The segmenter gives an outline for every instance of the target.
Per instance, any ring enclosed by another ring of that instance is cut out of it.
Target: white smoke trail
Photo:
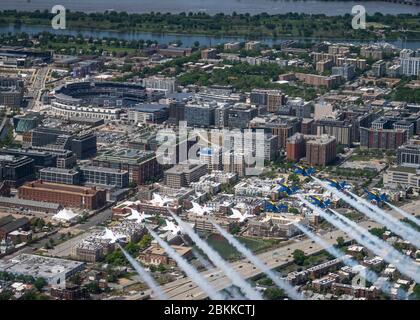
[[[210,221],[216,229],[223,237],[227,239],[229,243],[233,246],[244,256],[264,273],[279,287],[283,289],[290,298],[297,300],[301,300],[305,298],[292,286],[283,280],[274,272],[268,267],[247,248],[236,239],[230,234],[216,223],[211,220]]]
[[[359,233],[356,229],[345,224],[337,218],[327,213],[309,202],[298,193],[296,196],[307,206],[322,217],[327,221],[353,238],[362,245],[364,246],[377,255],[382,257],[386,261],[396,266],[397,269],[403,274],[413,279],[418,283],[420,280],[420,272],[419,268],[413,261],[396,250],[383,241],[380,242],[385,244],[383,246],[379,246],[371,241],[369,241],[367,237],[371,236],[369,232],[365,230],[364,234]],[[388,249],[384,249],[385,246]]]
[[[236,287],[232,287],[225,290],[229,293],[229,296],[230,300],[243,300],[244,298],[243,296]]]
[[[353,196],[359,201],[355,200],[338,190],[317,178],[312,176],[315,181],[327,190],[334,194],[341,199],[346,202],[359,211],[363,213],[370,218],[384,225],[390,230],[400,236],[404,239],[408,241],[417,247],[420,247],[420,233],[419,233],[392,217],[383,212],[381,214],[380,210],[363,199],[349,192]]]
[[[200,254],[198,250],[194,249],[192,249],[193,253],[198,260],[199,262],[204,268],[208,270],[214,267],[211,263],[211,262],[207,260],[204,256]]]
[[[310,238],[317,243],[322,247],[329,253],[335,257],[342,260],[347,266],[354,268],[361,267],[356,260],[349,257],[343,252],[327,242],[323,239],[312,232],[306,227],[298,223],[293,224]],[[370,282],[377,286],[383,291],[389,294],[392,294],[392,285],[388,280],[376,284],[377,279],[378,281],[379,276],[373,271],[363,267],[361,270],[363,276]],[[401,298],[406,298],[406,293],[402,291],[397,294]]]
[[[155,281],[151,275],[127,252],[122,247],[118,242],[117,244],[118,246],[124,255],[131,265],[136,271],[140,277],[144,280],[150,289],[158,296],[160,300],[167,300],[167,296],[166,295],[161,288]]]
[[[213,300],[223,300],[222,295],[217,292],[200,273],[196,270],[183,258],[177,253],[175,249],[174,249],[163,240],[150,228],[146,226],[149,233],[158,243],[166,252],[177,264],[187,275],[190,279],[194,282]]]
[[[182,221],[177,215],[173,213],[171,209],[167,208],[168,211],[177,222],[182,229],[182,230],[186,232],[191,239],[208,257],[212,262],[212,263],[223,271],[227,277],[231,280],[233,284],[237,286],[241,289],[248,299],[257,300],[261,300],[263,299],[260,293],[254,290],[250,284],[246,281],[213,249],[203,240],[198,236],[190,226]]]
[[[376,220],[386,226],[392,231],[410,242],[417,247],[420,247],[420,233],[415,230],[410,226],[400,221],[373,204],[363,198],[360,197],[353,193],[349,192],[350,195],[364,206],[370,209],[369,213],[373,212],[379,216]]]
[[[386,204],[394,210],[399,213],[405,218],[419,226],[420,226],[420,219],[415,216],[413,216],[403,210],[398,207],[395,206],[388,202],[385,202]]]

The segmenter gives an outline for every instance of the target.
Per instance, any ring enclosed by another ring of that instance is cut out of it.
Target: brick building
[[[66,207],[74,207],[94,210],[102,207],[106,201],[106,190],[97,190],[96,187],[85,187],[53,183],[49,183],[38,180],[39,181],[29,182],[18,188],[18,196],[22,199],[58,203]]]
[[[313,138],[308,139],[306,143],[306,161],[311,165],[319,165],[324,166],[330,163],[335,159],[337,154],[336,147],[336,141],[335,137],[323,135],[324,136],[312,136]]]

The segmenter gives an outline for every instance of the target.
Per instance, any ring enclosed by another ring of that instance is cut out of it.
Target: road
[[[76,225],[66,229],[66,233],[77,229],[78,232],[82,231],[81,235],[76,236],[78,237],[84,235],[88,236],[87,231],[104,222],[112,217],[112,212],[110,208],[108,208],[90,217],[89,217],[85,223]],[[13,257],[23,253],[33,253],[38,249],[43,248],[52,238],[55,243],[59,242],[62,233],[58,232],[57,233],[28,245],[6,257],[8,258]],[[54,249],[50,251],[52,256],[55,251],[58,253],[58,256],[66,257],[71,250],[71,246],[75,244],[75,238],[72,238],[58,245]]]
[[[261,260],[272,269],[285,266],[292,261],[292,254],[294,250],[299,249],[303,251],[307,255],[312,255],[324,249],[306,237],[286,246],[257,255],[260,260]],[[178,300],[201,300],[207,297],[197,285],[186,277],[181,279],[171,282],[162,286],[169,299]],[[232,285],[230,279],[226,277],[222,271],[218,268],[214,268],[201,273],[210,283],[216,290],[224,290]],[[230,264],[244,279],[249,279],[254,277],[261,273],[261,270],[257,269],[254,265],[248,262],[246,258]],[[342,237],[347,241],[352,240],[349,236],[340,230],[333,230],[322,235],[321,237],[330,244],[335,244],[337,237]],[[402,209],[411,213],[416,212],[416,214],[420,214],[420,200],[403,206]],[[368,229],[383,226],[380,224],[369,220],[365,220],[358,223],[362,228]],[[144,295],[138,294],[126,298],[132,300],[141,299]],[[399,220],[402,216],[396,212],[392,211],[387,212]],[[150,294],[150,290],[146,290],[145,294]]]
[[[41,95],[42,90],[45,89],[45,83],[49,68],[46,66],[38,69],[36,73],[34,81],[28,91],[28,95],[32,97],[32,99],[29,104],[28,107],[29,110],[37,111],[37,109],[39,106],[39,102]]]

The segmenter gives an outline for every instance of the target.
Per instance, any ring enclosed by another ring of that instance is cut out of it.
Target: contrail
[[[246,281],[213,249],[203,240],[196,234],[190,226],[182,221],[178,216],[173,213],[171,209],[167,208],[169,212],[179,225],[205,254],[207,255],[214,265],[221,269],[232,282],[233,284],[237,286],[241,289],[248,299],[255,300],[261,300],[263,299],[260,293],[254,290],[250,284]]]
[[[392,217],[387,214],[376,207],[372,205],[363,199],[349,192],[349,194],[355,197],[358,201],[354,200],[354,199],[317,178],[312,176],[313,179],[327,190],[331,192],[341,199],[346,202],[359,211],[363,213],[370,218],[382,224],[392,231],[411,243],[417,247],[420,247],[420,233],[416,231]]]
[[[410,226],[400,221],[384,211],[378,207],[374,205],[362,198],[353,193],[350,192],[348,193],[363,205],[371,210],[366,212],[372,212],[376,213],[380,217],[376,221],[381,220],[383,224],[389,228],[390,230],[399,235],[410,242],[414,245],[418,247],[420,246],[420,233],[415,230]]]
[[[419,219],[415,216],[413,216],[403,210],[398,207],[395,206],[388,202],[385,202],[386,204],[394,210],[399,213],[405,218],[419,226],[420,226],[420,219]]]
[[[399,251],[398,251],[386,242],[379,238],[373,235],[367,230],[363,228],[359,225],[353,221],[339,213],[331,209],[329,209],[332,213],[345,223],[351,227],[363,237],[367,238],[368,241],[373,245],[379,248],[383,253],[384,257],[383,255],[384,261],[387,254],[399,254],[406,264],[412,266],[416,272],[417,272],[419,266],[414,266],[412,265],[413,261],[405,255],[401,255]]]
[[[187,275],[193,281],[213,300],[223,300],[222,295],[217,292],[199,272],[197,271],[169,245],[163,240],[150,228],[146,226],[147,229],[150,234],[167,253],[178,265]]]
[[[379,277],[376,273],[369,269],[361,266],[357,261],[351,258],[344,253],[327,242],[323,239],[312,232],[306,227],[298,223],[293,224],[310,238],[320,245],[322,247],[329,253],[337,258],[342,260],[347,266],[354,268],[359,268],[361,273],[367,280],[375,285],[377,285],[385,292],[392,295],[392,290],[393,286],[388,280],[384,281],[379,281],[381,282],[376,284]],[[402,289],[398,296],[403,299],[407,297],[406,293]]]
[[[208,270],[214,267],[211,262],[207,260],[204,256],[199,253],[199,251],[193,248],[192,250],[194,255],[195,255],[198,260],[203,267]]]
[[[413,279],[419,284],[420,278],[420,272],[419,267],[415,265],[413,261],[399,252],[389,245],[381,240],[380,243],[384,244],[379,248],[377,243],[373,243],[372,241],[367,239],[367,237],[371,236],[369,232],[365,230],[365,233],[362,234],[350,226],[346,225],[344,222],[320,209],[309,202],[298,193],[296,196],[307,206],[321,216],[330,223],[347,234],[352,237],[358,242],[377,255],[382,257],[387,262],[396,266],[400,271],[400,272]]]
[[[160,287],[155,281],[149,273],[129,254],[122,247],[118,242],[117,244],[118,246],[123,253],[126,258],[139,275],[146,283],[151,290],[158,296],[160,300],[167,300],[167,296],[166,295]]]
[[[232,300],[243,300],[244,298],[236,287],[231,287],[233,288],[227,288],[226,291],[226,295],[227,299]]]
[[[264,273],[279,287],[283,289],[287,293],[290,298],[297,300],[301,300],[305,298],[301,294],[297,292],[295,288],[283,280],[274,272],[268,267],[247,248],[236,239],[230,234],[216,223],[211,220],[210,221],[216,229],[223,237],[227,239],[229,243],[233,246],[244,256],[250,261]]]

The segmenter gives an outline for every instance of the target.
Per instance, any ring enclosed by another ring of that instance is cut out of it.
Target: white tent
[[[72,210],[66,209],[61,209],[57,214],[52,217],[55,220],[57,220],[65,222],[70,222],[75,220],[79,215],[80,214],[75,214]]]

